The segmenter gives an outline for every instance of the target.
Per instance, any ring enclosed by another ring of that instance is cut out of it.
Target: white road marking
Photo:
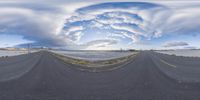
[[[170,66],[175,68],[178,67],[165,61],[161,59],[160,60],[161,62]]]

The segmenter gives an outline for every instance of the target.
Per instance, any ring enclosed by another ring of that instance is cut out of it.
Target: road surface
[[[162,54],[154,53],[149,51],[141,52],[134,60],[129,63],[114,70],[109,71],[97,72],[82,71],[73,67],[73,66],[64,63],[53,56],[49,53],[44,51],[27,55],[22,55],[14,57],[4,58],[0,58],[0,100],[200,100],[200,58],[191,58],[170,56]]]

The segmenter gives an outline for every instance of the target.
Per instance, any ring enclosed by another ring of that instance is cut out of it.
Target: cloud
[[[81,38],[83,34],[81,31],[77,31],[72,33],[71,33],[66,36],[69,40],[73,42],[74,40],[74,42],[78,42]]]
[[[32,45],[37,46],[62,47],[69,49],[74,49],[78,48],[97,47],[102,47],[110,46],[118,44],[112,41],[117,40],[119,41],[124,40],[129,43],[134,44],[141,43],[146,40],[149,41],[153,39],[159,38],[165,35],[172,35],[176,34],[181,35],[192,35],[199,34],[200,30],[199,28],[200,22],[196,20],[200,18],[200,14],[199,10],[200,8],[198,3],[179,2],[175,4],[169,1],[165,1],[152,3],[156,1],[144,2],[121,2],[121,0],[111,0],[109,3],[105,0],[98,1],[96,0],[86,0],[82,1],[70,0],[59,0],[59,2],[55,0],[44,1],[42,2],[38,0],[21,0],[19,2],[14,0],[10,1],[0,1],[0,19],[5,19],[0,21],[0,34],[7,34],[11,35],[13,34],[23,36],[23,39],[33,41]],[[27,45],[25,44],[21,44],[20,46]],[[96,45],[91,45],[96,42]],[[131,1],[133,0],[126,0]]]
[[[114,49],[109,47],[113,47],[111,46],[115,45],[119,42],[117,40],[111,39],[95,39],[97,40],[92,40],[88,42],[80,44],[74,44],[68,45],[68,49],[70,49],[75,50],[73,49],[78,50],[76,49],[81,50],[99,50],[106,49],[104,50],[109,49]]]
[[[100,40],[97,40],[91,41],[87,43],[86,42],[86,46],[89,46],[87,47],[92,46],[103,46],[101,45],[105,46],[115,44],[117,44],[117,41],[115,40],[104,39]]]
[[[0,23],[0,29],[2,29],[5,31],[0,33],[3,34],[15,34],[23,36],[26,39],[31,40],[37,42],[44,42],[48,43],[48,41],[53,41],[55,42],[55,43],[51,45],[58,45],[60,44],[55,41],[63,41],[58,38],[57,39],[57,34],[59,31],[61,27],[60,26],[60,22],[63,20],[61,14],[58,13],[57,16],[55,16],[47,12],[41,12],[43,11],[38,12],[31,9],[19,8],[8,8],[2,7],[0,10],[0,18],[5,20],[1,20]],[[50,42],[52,43],[54,42]]]
[[[119,33],[123,37],[125,37],[131,40],[132,41],[129,41],[134,43],[139,42],[141,37],[145,37],[147,38],[151,37],[156,30],[150,29],[152,30],[150,32],[149,26],[153,26],[149,23],[148,23],[150,19],[147,17],[151,16],[157,12],[166,8],[167,7],[165,7],[161,5],[149,3],[133,2],[123,2],[117,3],[119,2],[115,2],[111,3],[104,3],[93,5],[88,6],[77,9],[73,15],[67,19],[65,26],[68,27],[63,30],[69,29],[75,25],[82,25],[84,28],[84,30],[90,30],[90,29],[95,27],[99,30],[103,30],[117,35],[120,36]],[[159,36],[156,34],[155,34],[155,35]],[[86,34],[88,33],[83,33]]]
[[[184,49],[199,49],[197,47],[193,46],[186,46],[188,47],[184,47]]]
[[[60,47],[66,47],[66,45],[70,45],[72,40],[78,41],[80,37],[80,33],[75,31],[81,30],[81,27],[77,28],[72,28],[66,33],[66,36],[62,34],[61,33],[62,30],[64,26],[65,21],[69,14],[73,12],[76,8],[75,4],[73,8],[67,9],[67,8],[71,6],[69,5],[66,7],[59,4],[45,4],[36,2],[32,3],[32,2],[25,1],[23,2],[5,2],[1,2],[0,5],[0,18],[4,19],[0,21],[0,34],[18,35],[23,36],[24,39],[28,40],[33,41],[32,45],[35,46],[39,46]],[[77,7],[80,7],[86,5],[83,3],[78,6]],[[27,45],[26,43],[24,44],[19,45],[17,46],[22,46]],[[74,34],[68,34],[72,32],[76,33]]]
[[[101,49],[99,50],[104,49],[109,49],[110,46],[117,44],[118,41],[116,40],[107,39],[103,39],[101,40],[97,40],[91,41],[85,44],[86,45],[83,45],[87,47],[85,49],[90,50],[94,50],[97,49],[95,50]]]
[[[164,43],[164,47],[173,47],[184,46],[188,46],[189,44],[185,42],[169,42],[165,44]]]

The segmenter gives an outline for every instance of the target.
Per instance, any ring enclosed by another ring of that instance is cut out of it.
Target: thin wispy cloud
[[[164,45],[164,47],[173,47],[184,46],[188,46],[189,44],[185,42],[179,42],[181,41],[177,42],[169,42]]]

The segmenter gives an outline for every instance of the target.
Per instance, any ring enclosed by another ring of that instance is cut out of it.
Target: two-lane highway
[[[168,74],[168,71],[170,71],[171,67],[157,59],[163,59],[162,56],[148,51],[142,52],[131,62],[117,69],[109,71],[97,72],[82,71],[77,69],[70,65],[66,64],[50,54],[49,52],[44,52],[36,53],[21,57],[21,59],[27,59],[25,60],[21,60],[22,62],[16,57],[7,59],[6,64],[1,58],[0,65],[0,75],[6,76],[0,78],[5,79],[8,74],[13,73],[17,70],[24,70],[20,73],[13,74],[15,75],[19,75],[19,77],[13,77],[8,80],[0,81],[0,100],[200,100],[200,84],[197,82],[190,81],[190,83],[182,81],[180,82],[178,78]],[[3,72],[4,67],[7,67],[8,73]],[[16,67],[8,61],[15,63]],[[27,67],[18,67],[22,65]],[[195,75],[199,75],[196,72]],[[194,73],[190,73],[191,75]],[[198,63],[195,64],[198,65]]]

